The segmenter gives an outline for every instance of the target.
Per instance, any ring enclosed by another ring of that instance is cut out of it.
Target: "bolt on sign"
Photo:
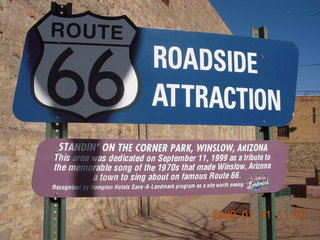
[[[126,16],[118,17],[104,17],[87,12],[82,14],[67,16],[59,16],[49,13],[30,29],[27,35],[17,85],[13,108],[15,114],[20,120],[36,122],[82,122],[125,123],[245,125],[267,126],[284,125],[289,123],[293,115],[295,98],[298,60],[298,51],[294,44],[288,42],[196,32],[180,31],[136,27]]]

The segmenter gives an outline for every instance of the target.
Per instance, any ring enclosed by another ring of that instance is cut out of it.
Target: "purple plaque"
[[[281,189],[284,185],[288,154],[287,149],[283,143],[275,141],[202,141],[164,140],[113,140],[91,139],[46,139],[38,147],[32,180],[32,187],[37,194],[43,197],[99,197],[146,196],[202,195],[275,192]]]

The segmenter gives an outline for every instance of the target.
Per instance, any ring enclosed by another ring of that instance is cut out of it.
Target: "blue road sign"
[[[13,107],[14,114],[22,121],[39,122],[79,122],[171,124],[279,126],[288,124],[293,116],[295,99],[298,59],[298,51],[295,45],[289,42],[206,33],[144,28],[138,28],[126,17],[103,17],[87,12],[82,14],[63,17],[47,13],[27,34]]]

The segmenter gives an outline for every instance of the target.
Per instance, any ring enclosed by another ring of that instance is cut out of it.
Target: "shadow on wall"
[[[222,232],[227,229],[227,223],[223,221],[218,225],[214,227],[212,226],[213,220],[207,215],[195,208],[190,207],[190,212],[185,214],[170,212],[165,212],[165,216],[160,215],[151,217],[144,217],[136,218],[127,223],[123,224],[123,230],[107,229],[109,228],[104,229],[105,232],[109,232],[116,234],[126,232],[125,236],[116,236],[115,239],[122,240],[127,240],[128,234],[143,239],[161,238],[166,239],[195,239],[199,240],[222,239],[234,239],[227,236],[230,235]]]
[[[117,225],[125,222],[129,219],[138,214],[138,207],[139,199],[136,197],[107,197],[103,198],[98,198],[94,199],[94,208],[97,216],[94,220],[91,216],[93,215],[86,209],[79,209],[80,211],[83,210],[83,213],[88,221],[94,228],[95,230],[100,231],[108,230],[108,229]]]
[[[190,207],[188,211],[183,213],[176,211],[160,213],[152,217],[142,217],[133,219],[117,228],[107,228],[92,235],[92,237],[97,236],[98,239],[108,239],[112,236],[110,239],[124,240],[131,239],[170,239],[193,240],[205,240],[224,239],[228,240],[245,239],[258,239],[258,221],[252,218],[244,220],[239,219],[217,219],[213,220],[209,214],[205,213],[198,208]],[[306,236],[294,232],[290,232],[284,237],[290,239],[299,235],[301,238],[319,235],[310,235]],[[85,238],[79,238],[82,240],[87,239],[87,235]],[[287,225],[285,230],[280,231],[287,231]]]

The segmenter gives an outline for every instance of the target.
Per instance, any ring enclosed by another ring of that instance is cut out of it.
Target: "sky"
[[[210,0],[213,6],[235,36],[251,37],[251,26],[259,27],[266,26],[268,29],[268,38],[274,40],[280,40],[293,42],[298,47],[299,53],[298,78],[297,81],[297,95],[320,95],[320,0]]]

